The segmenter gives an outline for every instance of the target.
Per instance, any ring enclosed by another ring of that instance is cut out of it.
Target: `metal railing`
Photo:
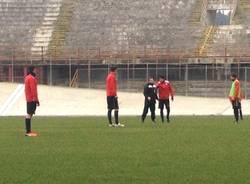
[[[231,82],[229,78],[230,74],[234,73],[238,74],[241,82],[242,91],[244,91],[247,98],[250,96],[250,63],[240,64],[198,64],[178,63],[174,64],[162,63],[154,64],[150,63],[140,64],[128,64],[118,64],[118,72],[117,74],[119,86],[119,90],[124,91],[132,91],[141,92],[144,84],[150,76],[157,78],[161,75],[163,75],[172,82],[177,95],[190,96],[213,97],[227,97]],[[70,63],[64,64],[55,64],[51,63],[49,64],[40,64],[36,65],[39,82],[40,84],[73,87],[100,89],[105,89],[105,79],[109,70],[109,64],[74,64]],[[22,83],[27,70],[26,69],[26,65],[17,64],[13,65],[9,64],[2,64],[0,67],[0,81],[5,82],[18,82]]]
[[[113,50],[105,48],[100,48],[94,47],[69,49],[61,50],[60,54],[52,53],[45,53],[43,47],[41,47],[41,54],[32,55],[31,50],[24,46],[18,46],[0,47],[0,62],[14,62],[38,63],[51,61],[54,62],[67,61],[71,60],[84,61],[86,64],[86,61],[104,61],[102,62],[111,61],[134,61],[138,60],[143,61],[150,61],[165,60],[165,62],[172,59],[179,59],[204,58],[208,58],[212,59],[217,58],[224,58],[228,57],[235,58],[250,58],[250,47],[249,43],[242,43],[238,48],[226,46],[224,47],[216,48],[216,54],[209,50],[205,56],[199,56],[198,51],[194,49],[192,50],[182,50],[162,48],[132,47],[127,50]]]

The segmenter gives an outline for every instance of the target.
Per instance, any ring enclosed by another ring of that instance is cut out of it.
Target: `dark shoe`
[[[235,120],[234,123],[235,124],[239,124],[239,122]]]

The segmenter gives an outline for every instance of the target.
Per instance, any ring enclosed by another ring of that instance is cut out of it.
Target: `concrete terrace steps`
[[[237,50],[239,51],[243,49],[247,46],[250,40],[250,38],[247,33],[248,28],[249,29],[247,26],[237,25],[231,25],[229,26],[222,26],[218,27],[217,31],[215,35],[211,50],[213,53],[216,53],[218,49],[218,48],[222,48],[226,45],[228,49],[233,50]]]
[[[196,0],[196,2],[195,6],[194,6],[190,17],[189,18],[189,22],[190,26],[201,26],[206,25],[205,21],[207,14],[207,10],[208,0]]]
[[[168,1],[164,0],[154,1],[145,1],[141,0],[135,1],[124,1],[123,3],[119,3],[119,1],[112,0],[112,7],[107,8],[105,4],[97,0],[94,0],[90,2],[85,2],[77,0],[79,1],[74,1],[74,12],[70,31],[66,39],[65,47],[70,48],[83,48],[96,46],[102,48],[109,46],[112,50],[124,50],[130,47],[148,47],[152,46],[162,48],[177,48],[179,49],[193,47],[193,41],[191,37],[198,28],[190,28],[187,22],[193,5],[196,0],[190,0]]]
[[[55,28],[53,31],[51,40],[49,44],[49,51],[47,52],[51,53],[54,58],[55,58],[59,55],[60,55],[61,50],[65,44],[66,37],[68,33],[70,30],[70,26],[73,13],[74,5],[73,1],[71,0],[63,0],[62,3],[60,11],[60,13],[56,22],[55,23]]]
[[[239,0],[238,5],[238,7],[234,18],[233,21],[236,24],[248,24],[248,23],[250,19],[250,1],[248,0]]]
[[[0,45],[10,45],[10,44],[14,47],[18,45],[19,50],[23,49],[27,51],[26,53],[30,54],[29,47],[33,44],[33,39],[36,41],[42,42],[41,38],[45,36],[45,40],[48,39],[49,35],[44,34],[44,30],[52,26],[49,22],[55,20],[56,16],[56,10],[55,8],[59,2],[56,0],[11,0],[7,1],[5,0],[1,0],[0,5],[0,24],[2,32],[0,30],[0,36],[1,38]],[[42,31],[38,33],[38,37],[34,39],[34,34],[37,33],[36,28],[42,25],[43,20],[46,10],[49,16],[47,18],[44,27]],[[41,44],[36,44],[40,47]]]
[[[32,57],[41,56],[42,54],[46,54],[47,50],[48,50],[50,41],[51,41],[52,33],[54,29],[55,22],[57,21],[59,14],[61,5],[61,1],[59,0],[52,6],[54,7],[49,6],[47,7],[46,12],[44,16],[43,21],[39,28],[38,27],[35,34],[33,37],[33,45],[31,49],[32,55]]]
[[[206,27],[206,29],[204,31],[203,35],[200,40],[199,43],[197,50],[198,56],[203,56],[207,55],[207,52],[214,40],[214,38],[217,32],[217,27],[213,26],[208,26],[210,27]]]

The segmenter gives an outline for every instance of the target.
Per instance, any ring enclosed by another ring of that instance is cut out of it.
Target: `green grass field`
[[[240,125],[234,125],[231,117],[173,117],[171,124],[161,124],[153,125],[149,120],[142,125],[137,117],[121,117],[122,122],[126,122],[127,128],[108,128],[105,117],[59,118],[35,118],[33,122],[33,129],[39,132],[39,137],[25,137],[23,133],[24,126],[23,119],[19,117],[13,118],[0,118],[0,183],[35,184],[33,183],[46,184],[69,184],[79,183],[94,184],[164,184],[168,183],[175,184],[183,183],[202,184],[206,183],[231,184],[239,184],[250,183],[250,117],[247,117]]]

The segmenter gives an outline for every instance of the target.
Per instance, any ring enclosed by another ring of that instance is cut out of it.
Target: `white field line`
[[[13,106],[15,103],[20,97],[24,92],[24,86],[23,84],[19,84],[15,90],[13,91],[5,102],[0,109],[0,116],[5,116]]]

